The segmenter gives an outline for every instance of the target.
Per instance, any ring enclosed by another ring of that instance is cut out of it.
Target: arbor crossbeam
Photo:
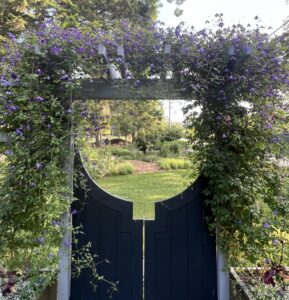
[[[147,99],[154,100],[167,100],[184,99],[184,95],[182,95],[182,89],[176,87],[174,79],[163,80],[159,79],[143,79],[139,80],[133,79],[118,79],[108,80],[100,79],[86,80],[81,80],[78,87],[74,90],[73,95],[74,100],[143,100]]]

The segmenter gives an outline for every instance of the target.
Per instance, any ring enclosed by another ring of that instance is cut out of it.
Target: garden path
[[[127,162],[131,163],[133,166],[136,173],[140,173],[155,172],[160,170],[160,168],[158,164],[150,162],[146,162],[137,160],[128,160]]]

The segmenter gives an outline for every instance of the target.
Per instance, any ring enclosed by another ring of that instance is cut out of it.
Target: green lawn
[[[104,177],[96,180],[100,187],[112,194],[126,200],[130,200],[134,202],[134,219],[154,219],[154,203],[158,201],[167,199],[183,191],[187,186],[190,181],[189,176],[191,171],[187,170],[173,170],[173,171],[128,175]]]

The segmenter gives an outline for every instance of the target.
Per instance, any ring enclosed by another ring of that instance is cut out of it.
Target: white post
[[[70,244],[71,238],[71,220],[70,213],[66,213],[62,220],[62,225],[65,231],[59,252],[59,258],[58,265],[59,269],[57,281],[57,300],[69,300],[70,296],[71,269],[71,248]]]
[[[70,296],[71,270],[71,256],[72,252],[71,248],[72,236],[72,221],[70,209],[70,204],[67,211],[62,218],[61,225],[63,232],[63,238],[60,246],[59,253],[58,267],[57,290],[57,300],[69,300]],[[64,162],[64,169],[67,174],[67,182],[69,190],[67,197],[67,203],[71,203],[73,198],[73,177],[74,155],[74,144],[73,127],[74,126],[70,125],[70,132],[68,137],[67,152],[68,154]]]
[[[229,277],[229,273],[226,269],[225,270],[226,266],[225,258],[222,252],[217,248],[217,274],[217,284],[218,296],[218,300],[230,300],[230,292]]]

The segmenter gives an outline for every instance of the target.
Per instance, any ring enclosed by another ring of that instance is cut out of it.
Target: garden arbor
[[[220,252],[216,252],[215,238],[209,236],[204,218],[205,209],[201,190],[205,189],[206,180],[200,179],[192,186],[182,194],[160,204],[156,206],[157,216],[155,221],[144,222],[132,220],[132,204],[107,194],[98,187],[89,176],[83,165],[81,171],[88,185],[87,192],[80,187],[75,189],[76,196],[81,203],[74,206],[81,212],[74,218],[74,226],[83,226],[84,233],[89,236],[86,241],[92,241],[94,251],[103,259],[110,255],[111,263],[116,265],[117,272],[112,272],[104,267],[104,272],[108,278],[113,277],[117,281],[121,281],[119,299],[143,299],[143,293],[146,299],[158,299],[178,296],[182,299],[204,298],[209,299],[229,299],[229,276],[225,269],[224,257]],[[109,80],[82,80],[80,85],[72,95],[74,99],[89,100],[111,100],[130,99],[148,101],[152,99],[182,99],[182,89],[174,80],[165,78],[167,74],[161,74],[161,78],[140,80],[134,79],[122,79],[122,73],[127,72],[124,68],[120,71],[111,63],[104,45],[99,45],[98,50],[107,65]],[[82,297],[89,299],[94,296],[106,298],[107,293],[103,287],[96,294],[88,288],[89,275],[81,275],[81,279],[75,279],[72,283],[70,299],[77,299]],[[62,271],[67,273],[66,278],[59,276],[58,289],[59,298],[65,297],[63,291],[68,290],[66,286],[69,281],[69,273],[63,267]],[[164,44],[164,54],[168,59],[171,52],[171,45]],[[123,47],[118,46],[117,53],[125,61]],[[179,283],[174,283],[179,274],[183,274]],[[85,244],[85,238],[80,238],[80,247]],[[161,232],[165,232],[163,238],[157,239]],[[105,234],[114,238],[103,240]],[[175,287],[170,289],[165,288],[170,283]],[[111,231],[106,232],[106,228],[116,228]],[[203,287],[198,282],[207,282]],[[76,160],[82,165],[81,157]],[[166,256],[171,258],[168,260],[161,259]],[[120,232],[116,231],[119,226],[122,228]],[[114,254],[108,249],[114,249]],[[92,218],[97,214],[98,219]],[[177,276],[174,280],[173,273]],[[189,209],[190,213],[184,213]],[[68,261],[68,256],[64,260]],[[130,270],[130,260],[132,265]],[[166,242],[161,240],[165,238]]]
[[[254,30],[238,25],[231,28],[225,28],[222,19],[217,16],[217,31],[205,30],[193,32],[178,27],[174,29],[165,29],[155,24],[147,24],[141,27],[123,20],[114,31],[97,30],[93,33],[83,33],[76,29],[62,29],[52,24],[43,24],[38,31],[26,35],[24,44],[12,38],[11,43],[6,45],[8,55],[2,58],[0,122],[1,130],[10,136],[4,147],[9,175],[1,191],[6,198],[2,201],[1,234],[6,246],[29,261],[34,254],[30,247],[41,248],[29,270],[30,276],[47,264],[47,257],[55,262],[55,253],[50,253],[61,232],[65,231],[60,253],[60,265],[58,299],[68,299],[70,276],[69,270],[71,242],[70,233],[66,230],[70,219],[69,211],[72,198],[73,133],[80,118],[86,112],[72,105],[73,100],[90,99],[194,99],[194,103],[189,101],[186,109],[191,112],[195,104],[203,109],[199,115],[191,115],[196,141],[193,146],[200,162],[200,169],[208,179],[208,186],[205,192],[205,204],[211,210],[206,220],[211,230],[218,230],[218,242],[228,257],[237,259],[236,249],[254,252],[251,246],[258,239],[261,211],[254,210],[255,200],[264,201],[271,207],[279,207],[278,196],[278,175],[267,155],[267,146],[276,132],[282,134],[280,125],[287,117],[280,91],[284,91],[289,82],[289,75],[285,65],[287,61],[282,47],[285,37],[272,40],[258,28]],[[251,105],[243,106],[244,100]],[[219,284],[218,292],[224,291]],[[62,214],[62,227],[59,221]]]

